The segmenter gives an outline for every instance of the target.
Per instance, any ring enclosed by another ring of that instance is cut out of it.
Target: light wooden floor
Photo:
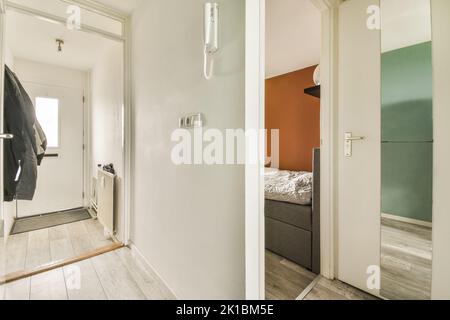
[[[377,298],[348,285],[342,282],[337,280],[333,281],[323,278],[322,277],[309,293],[305,296],[303,300],[378,300]]]
[[[266,300],[296,300],[303,294],[302,300],[377,300],[377,298],[348,285],[340,281],[333,281],[320,277],[304,268],[277,255],[269,251],[266,251]],[[305,294],[306,288],[310,291]]]
[[[6,244],[0,246],[0,254],[2,262],[0,268],[1,275],[7,274],[41,266],[45,264],[58,261],[69,258],[112,244],[114,240],[105,238],[103,228],[97,220],[90,219],[78,222],[16,235],[10,236]],[[2,243],[4,239],[0,239]]]
[[[304,268],[269,251],[266,251],[266,300],[295,300],[308,286],[316,277],[316,275]]]
[[[0,288],[1,297],[7,300],[168,300],[175,298],[153,271],[147,268],[132,256],[131,252],[127,247],[75,264],[5,285]]]
[[[381,288],[381,295],[387,299],[396,300],[431,300],[432,262],[432,230],[429,228],[383,218],[382,221],[382,238],[381,267],[382,271]]]

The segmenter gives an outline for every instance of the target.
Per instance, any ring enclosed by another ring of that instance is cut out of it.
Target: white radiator
[[[116,176],[114,175],[99,169],[98,171],[97,186],[97,214],[99,222],[103,225],[108,232],[112,235],[114,234],[114,198],[115,180]]]
[[[98,196],[97,192],[98,184],[98,179],[95,177],[92,178],[91,187],[90,203],[91,207],[90,208],[92,212],[95,212],[95,217],[97,217],[98,205],[97,206],[98,200]]]

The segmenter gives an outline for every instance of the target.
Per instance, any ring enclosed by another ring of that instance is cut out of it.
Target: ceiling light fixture
[[[62,52],[62,47],[64,44],[64,40],[60,39],[56,39],[56,43],[58,44],[58,52]]]

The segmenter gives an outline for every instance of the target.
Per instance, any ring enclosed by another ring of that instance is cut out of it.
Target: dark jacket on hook
[[[5,133],[9,133],[14,135],[13,139],[4,141],[4,161],[5,165],[4,172],[4,182],[5,190],[4,195],[5,201],[22,200],[32,200],[36,189],[38,157],[42,160],[43,155],[42,149],[45,153],[46,143],[45,135],[37,121],[34,106],[30,98],[14,73],[5,65],[5,81],[4,120]]]

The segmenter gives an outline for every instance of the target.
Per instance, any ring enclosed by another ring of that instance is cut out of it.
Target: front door
[[[83,110],[84,106],[82,90],[78,89],[43,85],[25,82],[23,84],[35,106],[37,117],[47,136],[48,144],[47,154],[38,170],[38,178],[36,192],[33,201],[18,201],[17,208],[18,218],[73,209],[83,207],[83,169],[84,165],[83,146]]]

